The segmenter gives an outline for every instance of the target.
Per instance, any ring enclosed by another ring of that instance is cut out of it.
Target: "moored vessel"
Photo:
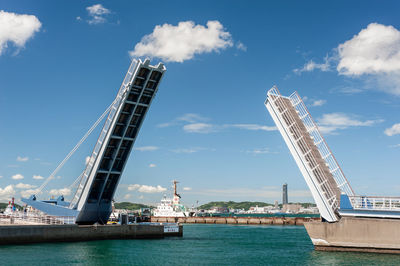
[[[184,206],[184,205],[180,203],[181,196],[177,193],[177,185],[178,181],[174,180],[173,181],[173,188],[174,190],[172,199],[167,197],[165,194],[161,200],[161,202],[157,207],[157,208],[153,210],[153,216],[156,217],[187,217],[191,216],[195,213],[190,211]]]

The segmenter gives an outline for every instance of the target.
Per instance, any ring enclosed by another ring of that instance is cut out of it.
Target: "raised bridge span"
[[[34,195],[27,199],[21,199],[27,204],[47,214],[57,216],[75,217],[75,222],[79,224],[92,224],[96,223],[103,224],[107,223],[112,210],[112,201],[122,173],[147,112],[157,92],[159,84],[166,70],[165,66],[161,63],[155,66],[150,65],[149,58],[143,61],[134,59],[131,64],[114,101],[113,101],[106,120],[93,150],[89,161],[80,178],[78,187],[71,202],[64,202],[63,198],[52,201],[38,201]]]

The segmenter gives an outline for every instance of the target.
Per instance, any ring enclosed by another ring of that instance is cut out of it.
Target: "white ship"
[[[193,215],[193,212],[188,211],[185,206],[180,203],[180,199],[181,197],[177,192],[177,183],[179,183],[175,180],[174,179],[173,184],[174,189],[173,198],[167,198],[165,194],[161,201],[161,202],[157,207],[157,208],[153,210],[153,216],[156,217],[188,217]]]

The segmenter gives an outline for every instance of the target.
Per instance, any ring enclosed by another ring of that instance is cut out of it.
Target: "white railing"
[[[71,224],[75,224],[75,216],[59,216],[61,217],[55,216],[43,215],[37,214],[33,215],[25,213],[16,212],[11,214],[0,214],[0,224],[9,225],[15,224],[16,225],[52,225]]]
[[[318,127],[309,113],[304,103],[296,91],[288,97],[296,110],[304,124],[314,143],[317,148],[335,180],[338,187],[341,191],[345,193],[349,196],[354,196],[354,193],[343,172],[327,144],[325,140],[319,131]]]
[[[311,127],[317,128],[308,112],[302,100],[296,93],[297,97],[293,100],[294,94],[289,97],[282,96],[277,88],[274,86],[267,93],[273,103],[272,106],[280,116],[283,123],[282,124],[286,131],[291,133],[292,143],[297,146],[301,154],[301,159],[306,167],[313,173],[313,178],[319,186],[320,190],[323,191],[324,197],[333,210],[338,207],[338,201],[336,197],[335,189],[329,185],[328,177],[326,173],[320,169],[320,166],[318,160],[311,151],[312,151],[312,147],[304,140],[305,134],[309,134],[317,149],[321,153],[320,149],[316,142],[316,140],[309,129]],[[303,132],[296,120],[293,116],[297,115],[308,132]],[[292,105],[296,113],[292,114],[288,109],[290,105]],[[321,142],[325,144],[321,135],[319,136],[318,142]],[[285,115],[287,119],[283,119]],[[319,134],[318,129],[316,133]]]
[[[350,201],[354,209],[365,210],[371,210],[392,211],[400,211],[400,198],[392,197],[384,197],[364,196],[349,196]]]

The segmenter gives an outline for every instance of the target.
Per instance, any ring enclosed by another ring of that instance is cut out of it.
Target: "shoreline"
[[[320,217],[157,217],[151,216],[151,222],[156,222],[163,223],[167,222],[169,223],[192,224],[238,224],[242,225],[246,224],[251,225],[294,225],[303,226],[305,222],[314,221],[320,221]]]

